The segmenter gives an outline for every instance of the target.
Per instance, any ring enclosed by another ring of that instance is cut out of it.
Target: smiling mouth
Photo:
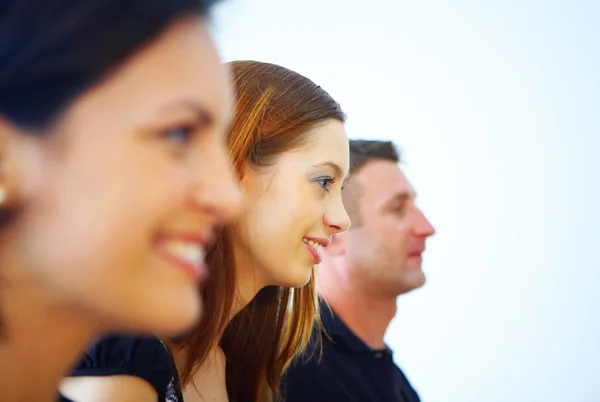
[[[198,281],[202,281],[207,277],[208,271],[205,262],[205,250],[203,245],[197,242],[172,239],[163,239],[159,244],[159,250],[161,255],[182,270],[192,276]]]
[[[322,253],[323,245],[322,245],[311,240],[305,239],[307,238],[303,238],[303,241],[307,249],[313,258],[316,264],[319,264],[322,260]]]

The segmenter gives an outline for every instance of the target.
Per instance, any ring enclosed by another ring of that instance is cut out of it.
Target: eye
[[[405,210],[404,205],[398,205],[393,208],[393,212],[400,215],[401,213],[402,215]]]
[[[322,188],[327,192],[329,192],[331,188],[331,186],[335,181],[335,179],[330,177],[323,177],[318,179],[317,180],[317,181]]]
[[[195,127],[190,125],[188,126],[182,126],[170,128],[162,131],[161,134],[162,137],[176,145],[185,145],[189,143],[193,135]]]

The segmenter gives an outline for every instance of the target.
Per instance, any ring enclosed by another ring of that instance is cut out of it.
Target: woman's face
[[[331,120],[315,129],[311,134],[308,146],[279,155],[273,166],[260,170],[248,166],[242,180],[242,186],[246,201],[246,208],[242,219],[234,226],[238,281],[243,291],[254,292],[267,285],[297,287],[305,285],[310,278],[313,267],[320,262],[322,247],[326,245],[334,234],[347,230],[350,222],[342,202],[341,187],[349,168],[349,144],[342,122]]]
[[[241,194],[229,163],[224,136],[231,109],[228,75],[220,61],[203,22],[194,18],[177,22],[148,47],[144,49],[97,86],[80,96],[42,139],[21,132],[0,119],[0,133],[6,145],[3,150],[4,180],[10,191],[6,204],[23,205],[20,214],[3,233],[2,246],[3,273],[28,286],[49,292],[54,300],[82,311],[112,329],[151,331],[166,335],[179,333],[194,324],[202,310],[198,284],[207,275],[203,266],[204,246],[209,242],[214,227],[232,219],[241,209]],[[15,268],[8,271],[4,262]]]

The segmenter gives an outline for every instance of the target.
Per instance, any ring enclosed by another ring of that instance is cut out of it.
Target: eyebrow
[[[329,167],[334,170],[336,175],[341,177],[344,175],[341,167],[335,163],[330,161],[326,161],[328,162],[325,162],[313,165],[313,167]]]
[[[403,202],[409,199],[413,199],[417,197],[417,194],[406,191],[402,191],[395,194],[391,197],[384,203],[384,207],[387,207],[394,203],[394,202],[399,201]]]
[[[183,109],[191,110],[196,116],[197,123],[195,124],[202,125],[212,125],[214,122],[214,117],[207,109],[204,105],[194,100],[184,99],[180,100],[174,101],[162,106],[158,111],[160,113],[168,112],[172,110]]]

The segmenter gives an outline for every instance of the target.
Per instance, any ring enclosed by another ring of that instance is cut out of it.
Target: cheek
[[[244,216],[245,225],[239,225],[238,232],[252,255],[268,270],[277,269],[289,265],[290,260],[298,260],[298,253],[303,252],[302,236],[309,234],[314,234],[314,214],[309,211],[299,202],[291,200],[285,202],[278,198],[263,198],[258,202],[251,205],[251,209]]]
[[[279,178],[268,186],[267,190],[253,199],[248,201],[246,219],[249,227],[255,228],[254,232],[261,232],[268,235],[289,236],[290,232],[299,231],[301,225],[306,225],[306,221],[311,219],[314,220],[314,213],[311,214],[311,209],[314,209],[315,202],[311,198],[306,189],[300,184],[294,184],[291,182],[285,183]]]
[[[243,219],[246,224],[240,224],[238,232],[248,252],[260,261],[260,265],[269,270],[281,270],[281,266],[288,266],[290,262],[305,258],[305,247],[302,242],[302,237],[308,235],[323,236],[323,206],[316,194],[317,190],[304,178],[293,172],[279,173],[272,182],[265,184],[266,191],[257,191],[257,197],[247,199],[246,210]]]
[[[409,235],[409,231],[401,225],[395,224],[389,224],[384,227],[374,236],[381,245],[381,248],[389,255],[396,256],[393,258],[401,258],[406,252]]]
[[[405,247],[410,237],[411,230],[409,226],[401,222],[394,225],[390,227],[390,235],[394,237],[394,239],[404,247]]]
[[[69,166],[61,170],[57,180],[50,181],[38,195],[29,208],[28,229],[26,233],[30,238],[24,242],[27,252],[37,256],[37,261],[32,261],[33,266],[39,266],[69,274],[73,280],[82,275],[99,276],[105,274],[114,274],[119,270],[134,269],[147,260],[152,240],[177,209],[183,209],[183,181],[169,170],[146,169],[144,174],[134,159],[129,165],[122,164],[106,170],[91,163],[79,169]]]
[[[250,249],[254,255],[266,252],[276,252],[281,249],[281,246],[290,235],[290,228],[293,227],[293,215],[291,215],[285,204],[281,204],[272,199],[264,197],[250,204],[249,208],[242,218],[244,223],[240,225],[238,230],[241,237]]]
[[[323,206],[310,197],[303,198],[300,197],[287,199],[272,205],[264,210],[264,221],[260,223],[265,224],[267,231],[277,238],[272,240],[279,242],[281,247],[297,247],[303,236],[324,236],[323,219]]]
[[[383,222],[382,224],[373,226],[362,238],[365,247],[369,248],[372,254],[392,256],[390,255],[398,256],[405,253],[409,236],[409,232],[405,226],[397,223]],[[363,247],[359,245],[358,247]]]

